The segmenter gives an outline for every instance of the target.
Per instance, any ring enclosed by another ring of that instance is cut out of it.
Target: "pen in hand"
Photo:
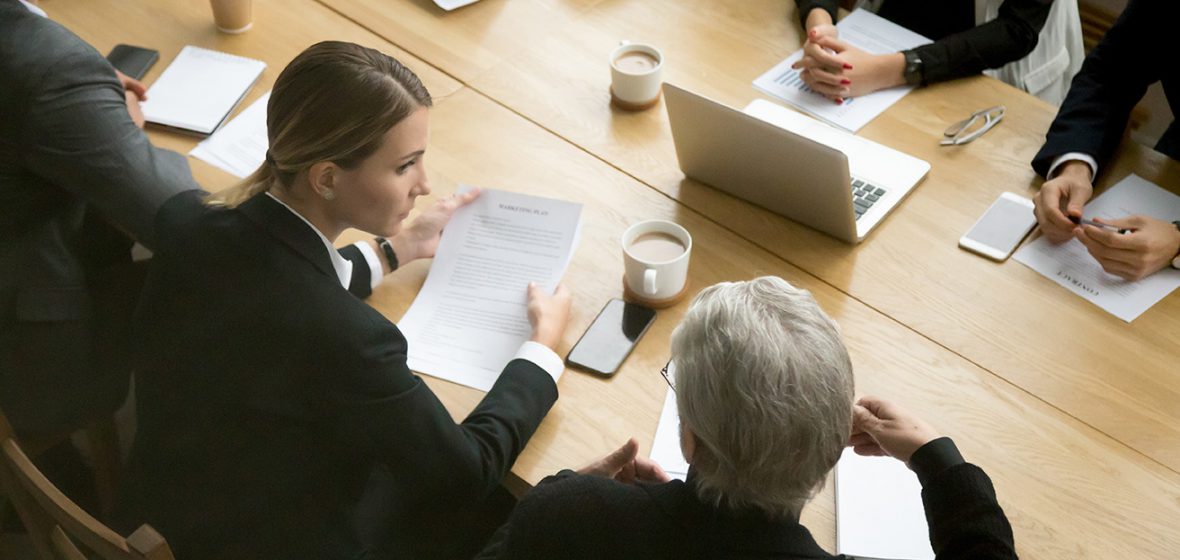
[[[1130,233],[1133,230],[1118,227],[1093,221],[1085,218],[1081,218],[1072,215],[1067,216],[1072,223],[1079,225],[1088,225],[1115,232],[1122,234]]]

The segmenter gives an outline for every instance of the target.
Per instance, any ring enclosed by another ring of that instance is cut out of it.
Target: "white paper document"
[[[208,138],[200,142],[189,154],[213,165],[239,178],[243,178],[257,170],[264,162],[268,144],[266,117],[266,108],[271,92],[267,92],[222,128]]]
[[[858,455],[850,448],[846,448],[836,467],[835,482],[837,529],[837,553],[865,559],[898,560],[933,560],[935,556],[930,544],[923,504],[921,500],[921,486],[915,474],[900,461],[889,457],[866,457]]]
[[[801,49],[752,82],[756,88],[781,99],[801,110],[829,123],[852,132],[857,131],[913,89],[912,86],[892,88],[853,98],[845,98],[842,104],[838,104],[811,90],[803,81],[797,70],[790,67],[804,55]],[[865,51],[875,54],[887,54],[909,49],[932,42],[928,38],[908,30],[869,11],[857,9],[837,23],[839,38]]]
[[[1073,239],[1060,245],[1054,245],[1042,236],[1016,252],[1013,258],[1126,322],[1130,322],[1180,286],[1180,271],[1169,267],[1138,281],[1127,281],[1105,272],[1080,241]],[[1133,173],[1085,206],[1085,218],[1117,219],[1139,214],[1170,222],[1180,215],[1180,196],[1170,193]]]
[[[658,464],[670,476],[675,479],[685,480],[689,466],[683,455],[680,444],[680,426],[675,392],[669,388],[667,393],[654,440],[649,457]]]
[[[148,90],[148,99],[141,106],[146,121],[203,134],[210,134],[221,125],[265,69],[266,64],[261,61],[197,47],[186,45]]]
[[[479,0],[433,0],[436,5],[445,10],[450,11],[476,2]]]
[[[485,189],[475,201],[456,212],[445,228],[424,286],[398,325],[409,343],[408,365],[412,370],[485,391],[489,390],[531,332],[526,311],[528,282],[535,282],[551,293],[563,276],[577,244],[580,222],[581,204],[491,189]],[[461,192],[471,188],[463,185]]]

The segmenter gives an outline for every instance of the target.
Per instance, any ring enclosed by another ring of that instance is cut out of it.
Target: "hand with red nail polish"
[[[792,66],[800,71],[801,79],[813,90],[840,104],[846,99],[887,88],[904,85],[904,55],[898,53],[875,55],[855,47],[837,38],[822,36],[814,40],[809,39],[804,47],[804,56]]]

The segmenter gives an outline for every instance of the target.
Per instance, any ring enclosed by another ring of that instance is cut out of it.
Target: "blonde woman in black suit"
[[[568,316],[570,294],[562,286],[551,296],[529,285],[527,313],[535,331],[480,404],[461,423],[456,423],[428,387],[406,367],[407,343],[397,327],[361,300],[382,277],[408,261],[433,256],[442,228],[454,212],[479,194],[444,197],[403,228],[417,196],[431,193],[423,165],[428,136],[429,94],[414,74],[388,55],[349,43],[325,42],[306,49],[279,76],[268,105],[269,153],[261,169],[214,203],[183,194],[166,203],[157,222],[159,246],[135,324],[141,345],[137,361],[139,428],[119,517],[130,525],[148,521],[165,535],[179,558],[459,557],[473,551],[507,511],[499,483],[556,399],[562,362],[551,349],[560,341]],[[336,251],[331,242],[350,226],[384,236]]]

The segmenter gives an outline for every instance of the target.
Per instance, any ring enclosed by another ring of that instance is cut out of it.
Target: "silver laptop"
[[[668,83],[662,86],[680,168],[687,176],[852,244],[861,241],[925,176],[931,167],[927,162],[856,136],[771,102],[756,99],[741,112]]]

